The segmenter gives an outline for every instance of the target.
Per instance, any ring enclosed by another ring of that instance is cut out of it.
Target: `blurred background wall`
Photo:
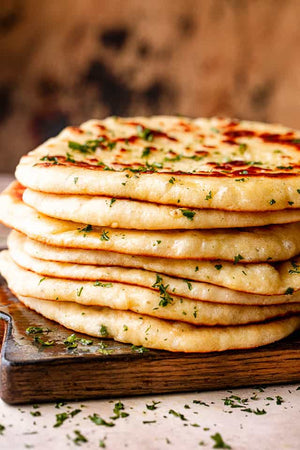
[[[0,0],[0,172],[12,172],[20,156],[68,124],[77,124],[92,117],[100,118],[107,115],[172,114],[178,113],[191,116],[229,115],[235,117],[279,122],[300,128],[300,0]]]

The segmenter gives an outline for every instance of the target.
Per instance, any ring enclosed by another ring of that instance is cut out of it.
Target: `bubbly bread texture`
[[[19,266],[45,276],[92,281],[100,280],[104,282],[120,282],[157,289],[162,284],[170,294],[182,295],[188,298],[219,302],[247,304],[252,299],[252,304],[268,304],[300,301],[300,296],[298,292],[300,288],[300,257],[274,265],[265,263],[257,264],[237,264],[220,261],[214,262],[206,261],[178,260],[124,255],[110,252],[97,252],[99,258],[90,263],[86,254],[89,250],[78,250],[80,256],[74,261],[69,261],[60,254],[70,251],[72,256],[73,249],[63,249],[51,246],[47,246],[44,258],[39,258],[39,254],[44,250],[43,244],[37,255],[35,249],[40,243],[27,240],[25,236],[13,231],[8,238],[8,246],[13,259]],[[254,296],[243,296],[231,290],[251,293],[260,295]],[[222,286],[230,289],[219,289],[215,286]],[[29,241],[29,253],[25,250]]]
[[[246,263],[251,262],[279,261],[291,259],[300,253],[300,222],[290,224],[240,229],[144,231],[98,227],[51,218],[36,211],[22,202],[23,189],[16,182],[0,195],[0,221],[10,227],[44,243],[61,247],[103,250],[131,255],[150,256],[166,258],[181,259],[227,260],[237,263],[242,261]]]
[[[26,189],[23,195],[23,202],[40,212],[51,217],[78,222],[85,222],[92,225],[119,228],[153,230],[176,229],[201,229],[247,227],[289,223],[300,221],[300,209],[288,209],[279,211],[253,212],[241,212],[194,208],[190,209],[139,201],[112,198],[100,196],[73,195],[67,194],[63,195],[40,192]]]
[[[16,171],[17,178],[25,186],[38,191],[62,194],[102,195],[112,198],[132,199],[179,207],[203,208],[230,211],[274,211],[300,208],[300,179],[299,166],[300,132],[278,125],[216,118],[208,119],[190,119],[181,117],[156,116],[148,118],[143,117],[129,118],[111,117],[104,120],[91,120],[78,127],[69,127],[21,159]]]
[[[172,322],[126,311],[115,311],[109,308],[92,306],[88,307],[74,303],[41,300],[34,298],[18,295],[19,300],[28,307],[41,314],[47,318],[53,320],[70,329],[77,332],[103,338],[103,330],[107,331],[107,336],[120,342],[129,343],[139,346],[176,352],[209,352],[251,348],[269,344],[285,337],[300,328],[300,317],[291,317],[266,323],[225,327],[214,327],[196,326],[180,322]]]

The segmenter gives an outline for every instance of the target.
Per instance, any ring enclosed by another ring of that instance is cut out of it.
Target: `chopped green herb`
[[[262,415],[266,414],[266,411],[263,409],[261,410],[257,408],[256,410],[252,410],[253,413],[257,415]]]
[[[78,178],[80,177],[75,177],[73,178],[74,184],[77,184]]]
[[[36,417],[41,416],[41,412],[39,411],[31,411],[30,414],[34,417]]]
[[[112,207],[113,203],[116,202],[116,198],[112,198],[110,202],[109,208],[110,207]]]
[[[215,127],[211,127],[211,131],[218,134],[220,133],[220,130]]]
[[[190,281],[188,280],[184,280],[187,284],[189,290],[191,291],[193,287]]]
[[[198,272],[199,271],[199,267],[197,265],[195,268],[195,272]]]
[[[131,347],[131,351],[133,352],[140,353],[144,353],[149,351],[149,349],[142,346],[138,346],[132,345]]]
[[[101,341],[99,344],[99,347],[98,352],[104,355],[108,355],[113,353],[113,350],[109,349],[107,349],[107,344],[105,344],[105,343]]]
[[[224,405],[229,406],[232,408],[241,408],[245,406],[246,403],[247,405],[248,400],[247,398],[243,399],[241,397],[234,395],[229,396],[231,397],[225,397],[227,398],[223,399],[224,403]]]
[[[113,420],[115,420],[121,417],[122,418],[128,417],[130,415],[124,411],[124,405],[123,403],[119,401],[120,402],[115,403],[113,411],[115,415],[116,416],[110,417]]]
[[[145,147],[143,151],[141,157],[144,158],[149,156],[151,152],[151,147]]]
[[[196,212],[186,209],[180,209],[181,212],[183,216],[187,217],[188,219],[192,221],[196,213]]]
[[[104,440],[105,439],[99,441],[99,447],[102,448],[106,448],[106,444],[105,444]]]
[[[77,296],[80,297],[83,290],[83,286],[82,286],[78,289],[76,289]]]
[[[212,438],[215,442],[214,446],[212,447],[214,448],[231,449],[231,447],[225,443],[220,433],[216,433],[216,434],[211,436],[211,440]]]
[[[193,403],[196,404],[202,405],[208,407],[210,406],[206,403],[202,401],[198,400],[193,400]]]
[[[54,341],[43,341],[43,339],[42,338],[38,336],[34,336],[34,338],[33,342],[42,346],[43,347],[48,347],[54,345]]]
[[[75,334],[71,334],[71,335],[67,337],[64,341],[64,345],[65,344],[67,348],[71,349],[72,348],[77,348],[78,344],[77,343],[78,339]]]
[[[107,337],[109,334],[106,326],[102,324],[99,331],[100,335],[104,337]]]
[[[97,414],[95,412],[92,416],[88,416],[92,422],[96,424],[97,425],[101,425],[109,427],[111,427],[115,426],[115,423],[106,421]]]
[[[81,445],[79,444],[84,443],[88,442],[88,439],[84,436],[83,436],[79,430],[74,430],[74,434],[77,436],[73,439],[73,442],[77,445]]]
[[[152,404],[146,404],[146,408],[149,410],[155,410],[157,409],[157,405],[161,403],[160,401],[154,402],[156,401],[152,401]]]
[[[101,235],[100,238],[101,241],[109,241],[110,237],[109,239],[108,233],[110,232],[103,230]]]
[[[127,325],[123,325],[123,331],[128,331],[128,326]]]
[[[147,141],[152,142],[154,138],[153,132],[149,129],[142,126],[143,125],[138,125],[137,127],[138,137]]]
[[[285,292],[284,294],[287,295],[292,295],[294,291],[294,288],[290,287],[288,287]]]
[[[5,430],[5,426],[1,424],[0,425],[0,435],[3,435],[3,431]]]
[[[110,288],[114,285],[113,284],[109,282],[110,283],[103,283],[99,281],[96,281],[93,285],[97,287],[99,286],[102,287],[106,288]]]
[[[170,185],[171,184],[174,184],[176,180],[175,177],[172,176],[169,180]]]
[[[147,421],[143,421],[143,424],[150,424],[155,423],[158,421],[154,420],[149,421],[151,420]]]
[[[217,264],[213,267],[217,268],[215,269],[218,270],[218,271],[222,269],[223,268],[222,264]]]
[[[79,142],[69,141],[68,143],[68,147],[73,150],[78,151],[84,154],[90,154],[95,152],[97,148],[101,146],[101,145],[105,140],[104,136],[94,140],[88,140],[83,144],[77,143]]]
[[[55,165],[58,164],[58,160],[57,157],[53,156],[45,155],[47,156],[45,156],[41,158],[40,157],[40,161],[52,162],[54,166]]]
[[[284,401],[282,397],[280,396],[276,396],[276,403],[277,405],[281,405]]]
[[[246,151],[248,147],[248,145],[244,143],[242,143],[239,145],[239,149],[238,149],[240,153],[241,154],[243,155]]]
[[[59,401],[61,402],[57,402],[55,405],[55,408],[59,409],[60,408],[66,405],[66,402],[62,401]]]
[[[169,414],[175,415],[174,416],[179,418],[183,421],[187,421],[187,420],[183,414],[179,413],[172,409],[170,409],[169,412]]]
[[[236,264],[240,261],[244,259],[245,258],[241,255],[239,254],[235,256],[234,259],[234,264]]]
[[[289,270],[289,274],[300,274],[300,265],[299,265],[292,261],[291,263],[292,267],[294,268]]]
[[[84,227],[80,229],[78,229],[78,232],[82,232],[84,233],[92,231],[93,228],[92,225],[89,224]]]
[[[205,200],[209,200],[212,199],[212,191],[209,191],[209,193],[210,194],[206,195]]]
[[[160,295],[161,301],[160,299],[159,306],[160,306],[164,307],[172,303],[173,303],[173,299],[167,291],[169,285],[165,285],[162,283],[163,279],[157,273],[156,278],[156,282],[151,286],[159,289]]]
[[[106,144],[109,149],[109,150],[113,150],[115,148],[116,144],[116,142],[107,142]]]
[[[26,334],[35,334],[42,333],[44,332],[43,328],[34,326],[31,326],[26,329]]]
[[[44,277],[40,279],[38,285],[39,285],[47,278],[45,277]]]
[[[272,198],[269,202],[270,205],[272,205],[276,203],[277,202],[273,199]]]
[[[80,344],[85,345],[91,345],[93,344],[93,340],[82,338],[80,339],[79,340]]]
[[[64,421],[68,419],[69,415],[65,412],[62,413],[56,414],[56,422],[53,426],[53,427],[57,427],[61,426],[64,422]]]
[[[66,161],[68,162],[75,163],[75,161],[71,154],[68,152],[66,154]]]

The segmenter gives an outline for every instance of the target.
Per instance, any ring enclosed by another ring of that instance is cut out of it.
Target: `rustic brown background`
[[[179,113],[192,116],[230,115],[236,117],[280,122],[300,128],[300,25],[300,0],[2,0],[0,10],[0,172],[13,171],[19,157],[69,123],[77,124],[91,117],[102,117],[110,114],[129,115],[160,113]]]

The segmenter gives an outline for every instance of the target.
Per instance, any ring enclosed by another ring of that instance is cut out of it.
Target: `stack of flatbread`
[[[192,120],[180,117],[157,116],[149,118],[126,118],[111,117],[102,121],[91,120],[78,127],[69,127],[21,159],[16,171],[17,180],[4,191],[0,198],[0,220],[13,229],[8,240],[9,249],[0,255],[0,269],[10,288],[26,306],[74,331],[151,348],[188,352],[203,352],[252,347],[268,344],[288,335],[300,327],[300,133],[281,126],[217,118]]]

